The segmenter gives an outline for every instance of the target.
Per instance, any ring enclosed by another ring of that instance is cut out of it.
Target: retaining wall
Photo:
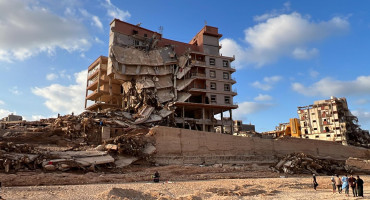
[[[227,163],[268,163],[275,162],[278,156],[283,156],[290,153],[303,153],[312,155],[317,157],[344,160],[351,157],[370,159],[370,150],[362,148],[350,146],[345,146],[334,142],[295,138],[268,139],[256,137],[244,137],[199,131],[158,126],[151,129],[151,132],[155,138],[157,151],[155,158],[157,163],[162,164],[204,164]]]

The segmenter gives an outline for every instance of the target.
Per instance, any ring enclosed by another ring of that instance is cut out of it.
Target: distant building
[[[98,111],[108,108],[118,108],[130,113],[135,113],[140,118],[135,118],[135,124],[167,121],[168,125],[188,129],[214,132],[216,127],[220,127],[222,133],[227,126],[233,132],[232,110],[238,107],[233,101],[233,97],[238,94],[232,87],[236,82],[231,76],[236,70],[230,64],[236,58],[223,56],[219,52],[220,46],[219,41],[222,36],[218,31],[218,27],[205,26],[187,43],[162,38],[163,34],[115,19],[111,23],[109,45],[109,57],[100,57],[89,66],[88,71],[85,106],[86,110]],[[222,117],[225,111],[229,111],[230,119]],[[221,119],[214,118],[216,114],[221,114]]]
[[[306,106],[302,107],[298,107],[298,113],[300,122],[302,138],[325,140],[340,142],[346,145],[347,137],[347,129],[351,128],[353,124],[353,120],[358,119],[352,115],[348,108],[346,98],[341,98],[331,97],[330,99],[326,100],[315,101],[313,105]]]
[[[255,125],[249,124],[243,124],[242,120],[234,120],[234,132],[246,132],[248,131],[255,132]]]
[[[2,121],[8,122],[15,121],[22,121],[23,117],[22,119],[22,116],[11,114],[10,114],[6,117],[2,118],[1,122]]]

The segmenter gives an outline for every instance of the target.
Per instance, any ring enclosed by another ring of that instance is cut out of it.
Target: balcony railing
[[[98,77],[97,75],[96,77],[95,77],[92,79],[88,81],[88,86],[89,86],[97,81]]]
[[[191,77],[206,77],[206,74],[202,73],[195,72],[191,72]]]
[[[206,64],[205,61],[193,60],[195,59],[191,60],[192,64],[205,65]]]
[[[93,74],[100,69],[100,64],[97,65],[92,69],[88,72],[88,77],[89,77]]]

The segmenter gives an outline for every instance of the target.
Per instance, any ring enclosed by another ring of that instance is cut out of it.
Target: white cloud
[[[46,79],[50,81],[54,80],[58,78],[58,75],[54,73],[51,73],[46,75]]]
[[[253,87],[267,91],[272,89],[274,84],[280,81],[281,79],[282,81],[282,77],[280,76],[273,76],[269,77],[264,77],[263,81],[264,82],[256,81],[253,83],[252,84]]]
[[[5,105],[5,102],[1,100],[0,101],[0,105]]]
[[[16,114],[16,112],[12,112],[8,110],[2,109],[0,109],[0,119],[9,116],[7,115],[14,113],[12,114]]]
[[[89,18],[92,22],[91,24],[94,26],[100,28],[98,29],[103,29],[103,25],[102,22],[101,22],[99,17],[91,14],[86,10],[84,9],[80,9],[80,12],[84,17]]]
[[[302,84],[297,82],[292,84],[292,88],[293,90],[306,96],[321,96],[325,97],[332,96],[340,96],[359,95],[363,95],[370,94],[370,76],[360,76],[356,79],[351,81],[343,81],[337,80],[330,78],[324,78],[319,81],[314,83],[310,86],[305,86]]]
[[[308,48],[312,42],[316,42],[331,36],[346,33],[349,29],[349,23],[346,18],[334,17],[327,21],[315,22],[306,17],[302,17],[299,13],[294,12],[290,14],[281,14],[277,16],[271,16],[264,21],[252,27],[248,28],[244,31],[245,37],[243,41],[246,45],[242,44],[239,44],[232,39],[227,38],[220,41],[222,45],[221,54],[230,56],[235,55],[237,67],[241,68],[245,65],[251,64],[255,64],[259,67],[276,61],[281,57],[286,56],[290,56],[297,59],[307,59],[317,55],[319,50],[315,48]]]
[[[32,93],[33,93],[46,99],[45,104],[47,108],[54,112],[58,112],[62,114],[65,114],[73,112],[77,114],[84,110],[84,102],[86,85],[87,69],[82,71],[74,74],[76,84],[65,86],[58,84],[53,84],[49,86],[41,88],[38,87],[32,88]]]
[[[311,69],[309,72],[310,76],[313,78],[319,77],[318,76],[320,73],[316,71]]]
[[[359,121],[359,125],[370,125],[370,112],[365,111],[361,110],[356,110],[352,111],[352,114],[358,117]]]
[[[106,0],[106,3],[102,5],[107,8],[107,15],[112,18],[116,18],[122,20],[122,21],[126,21],[127,19],[131,17],[131,15],[128,11],[124,11],[120,9],[114,5],[112,4],[110,0]]]
[[[272,100],[272,97],[270,95],[266,95],[260,94],[258,96],[253,99],[256,101],[268,101]]]
[[[46,119],[47,117],[40,115],[32,115],[31,118],[32,121],[39,121],[41,119]]]
[[[94,38],[94,39],[96,43],[103,44],[105,43],[97,37]]]
[[[50,54],[54,53],[56,48],[60,48],[70,52],[75,51],[84,51],[88,49],[90,45],[86,37],[88,34],[83,25],[76,20],[63,18],[51,13],[48,9],[39,7],[37,1],[29,1],[14,0],[10,1],[0,1],[0,56],[1,61],[11,62],[15,60],[23,60],[42,52],[46,52]]]
[[[309,50],[302,48],[298,48],[298,47],[293,50],[292,54],[294,58],[303,60],[304,59],[309,59],[314,57],[318,55],[319,54],[319,50],[315,48],[313,48],[310,50]]]
[[[267,20],[267,19],[275,17],[287,12],[290,11],[290,6],[291,6],[290,2],[286,2],[282,5],[285,6],[281,9],[273,9],[271,12],[256,16],[253,17],[254,21],[260,22],[263,21]]]
[[[19,91],[17,86],[13,86],[11,89],[9,89],[10,92],[15,95],[21,95],[22,93],[23,92]]]
[[[239,106],[233,113],[233,119],[246,119],[246,115],[258,112],[264,110],[265,110],[273,106],[273,104],[266,103],[248,102],[243,102],[237,105]]]
[[[94,20],[94,25],[101,29],[103,28],[103,25],[99,18],[100,17],[94,16],[92,18],[93,22]]]

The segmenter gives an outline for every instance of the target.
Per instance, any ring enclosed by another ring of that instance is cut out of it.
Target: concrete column
[[[214,119],[213,121],[214,115],[214,110],[212,108],[212,118],[213,116],[212,121],[212,132],[214,132]]]
[[[232,116],[232,109],[230,109],[229,112],[231,123],[231,134],[235,133],[234,132],[234,124]]]
[[[203,124],[202,131],[205,131],[205,110],[206,109],[202,108],[202,114]]]
[[[221,133],[224,133],[224,129],[223,120],[223,110],[221,110],[221,125],[222,123],[221,128]]]
[[[183,128],[185,128],[185,119],[184,121],[185,114],[185,110],[183,105],[182,110],[182,118],[183,124]]]

